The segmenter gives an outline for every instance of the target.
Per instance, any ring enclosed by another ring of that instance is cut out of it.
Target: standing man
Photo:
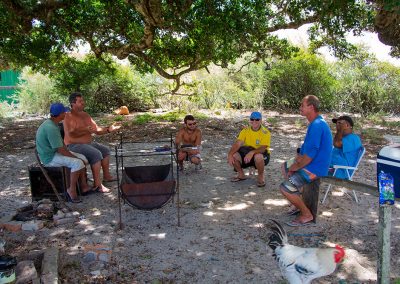
[[[91,166],[94,182],[94,190],[100,192],[110,192],[109,188],[105,187],[102,183],[100,175],[100,169],[103,169],[103,181],[108,182],[117,180],[110,174],[109,164],[110,162],[110,150],[105,146],[99,143],[93,142],[92,134],[101,135],[113,132],[119,129],[121,127],[112,125],[108,127],[101,127],[96,124],[89,114],[84,111],[85,104],[82,95],[78,93],[73,93],[69,96],[69,100],[71,107],[71,112],[65,116],[64,125],[65,135],[64,140],[69,150],[83,154],[87,159]]]
[[[336,132],[333,143],[334,147],[332,153],[330,165],[355,166],[358,161],[360,149],[362,146],[361,140],[359,136],[353,133],[353,128],[354,124],[352,118],[348,116],[339,116],[341,117],[332,119],[332,122],[336,124]],[[345,179],[349,178],[345,170],[343,169],[338,169],[335,174],[335,177]]]
[[[184,127],[180,129],[176,135],[175,141],[178,152],[178,159],[179,169],[183,171],[183,163],[186,158],[192,163],[196,165],[196,169],[201,162],[200,149],[202,137],[201,129],[197,128],[197,123],[195,119],[192,115],[186,115],[184,119]],[[191,148],[197,148],[195,149],[189,149]]]
[[[313,221],[313,215],[306,206],[301,196],[302,188],[305,184],[310,183],[318,177],[327,175],[329,166],[333,143],[330,129],[327,123],[319,113],[320,101],[316,96],[310,95],[303,98],[300,108],[300,114],[308,120],[309,124],[305,138],[297,157],[283,164],[283,169],[285,180],[281,183],[280,188],[281,193],[286,197],[291,204],[299,210],[300,214],[291,222],[286,223],[290,226],[303,226]]]
[[[50,118],[43,122],[38,129],[36,135],[36,147],[41,162],[47,167],[67,167],[71,169],[70,180],[70,186],[67,190],[68,201],[75,203],[81,202],[77,195],[76,185],[79,180],[82,193],[82,195],[86,195],[90,191],[86,179],[85,164],[87,161],[83,155],[69,151],[63,142],[58,124],[60,122],[65,118],[65,113],[69,111],[69,108],[64,107],[64,105],[60,103],[55,103],[50,106]]]
[[[228,163],[237,171],[238,175],[230,180],[233,182],[238,182],[246,179],[243,169],[252,166],[256,168],[258,172],[257,183],[258,187],[265,187],[264,172],[264,168],[268,163],[270,158],[270,154],[269,152],[271,136],[270,131],[262,125],[262,116],[260,112],[252,112],[250,116],[250,126],[243,129],[240,133],[236,141],[232,146],[228,154]]]

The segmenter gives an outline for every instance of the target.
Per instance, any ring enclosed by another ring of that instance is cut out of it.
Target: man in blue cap
[[[80,154],[71,152],[68,150],[63,142],[58,124],[60,122],[64,119],[65,113],[69,111],[69,108],[65,107],[62,103],[53,103],[50,107],[50,118],[43,122],[38,129],[36,135],[36,146],[40,160],[46,167],[59,167],[63,166],[71,169],[70,180],[70,186],[67,190],[67,200],[76,203],[81,202],[77,195],[76,185],[79,180],[83,196],[91,192],[86,181],[85,163],[87,163],[86,158]]]
[[[270,131],[262,125],[262,116],[260,112],[252,112],[249,119],[250,125],[241,131],[236,141],[232,146],[228,154],[228,163],[232,166],[238,174],[230,180],[233,182],[238,182],[246,179],[243,169],[252,166],[256,168],[258,172],[257,183],[258,187],[265,187],[264,172],[264,167],[268,164],[270,156],[270,152],[269,152],[271,136]]]

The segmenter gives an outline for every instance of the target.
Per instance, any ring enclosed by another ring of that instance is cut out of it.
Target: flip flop
[[[313,221],[313,220],[302,223],[301,222],[297,222],[294,220],[292,221],[286,222],[286,226],[287,225],[291,227],[295,227],[310,226],[316,226],[316,225]]]
[[[233,177],[232,179],[231,177],[231,182],[238,182],[243,181],[248,179],[246,178]]]
[[[265,187],[266,183],[264,182],[257,182],[257,187]]]

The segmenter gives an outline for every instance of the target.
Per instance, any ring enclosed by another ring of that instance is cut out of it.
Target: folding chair
[[[363,156],[364,156],[365,152],[366,151],[364,147],[361,147],[359,151],[358,160],[355,166],[354,167],[338,165],[333,165],[334,173],[333,172],[333,177],[335,177],[338,169],[343,169],[345,172],[348,180],[352,180],[353,177],[355,172],[358,168]],[[329,192],[332,186],[333,185],[329,184],[327,189],[326,189],[324,197],[322,201],[321,200],[322,205],[325,201]],[[358,203],[358,199],[355,190],[352,190],[356,203]],[[349,194],[346,191],[342,190],[345,194]]]

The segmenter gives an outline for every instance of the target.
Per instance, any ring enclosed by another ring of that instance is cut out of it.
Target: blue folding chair
[[[345,179],[349,180],[353,180],[352,179],[355,173],[358,168],[363,156],[364,156],[365,152],[365,147],[360,147],[358,158],[356,165],[353,167],[349,166],[337,165],[333,165],[334,173],[333,172],[333,177],[335,177],[337,172],[339,169],[343,169],[345,172],[347,177]],[[322,201],[321,200],[322,205],[325,201],[329,192],[332,186],[333,185],[329,184],[327,189],[326,189],[324,197]],[[359,202],[356,194],[355,190],[351,190],[353,191],[354,198],[357,204]],[[343,193],[348,194],[345,190],[341,189]]]

